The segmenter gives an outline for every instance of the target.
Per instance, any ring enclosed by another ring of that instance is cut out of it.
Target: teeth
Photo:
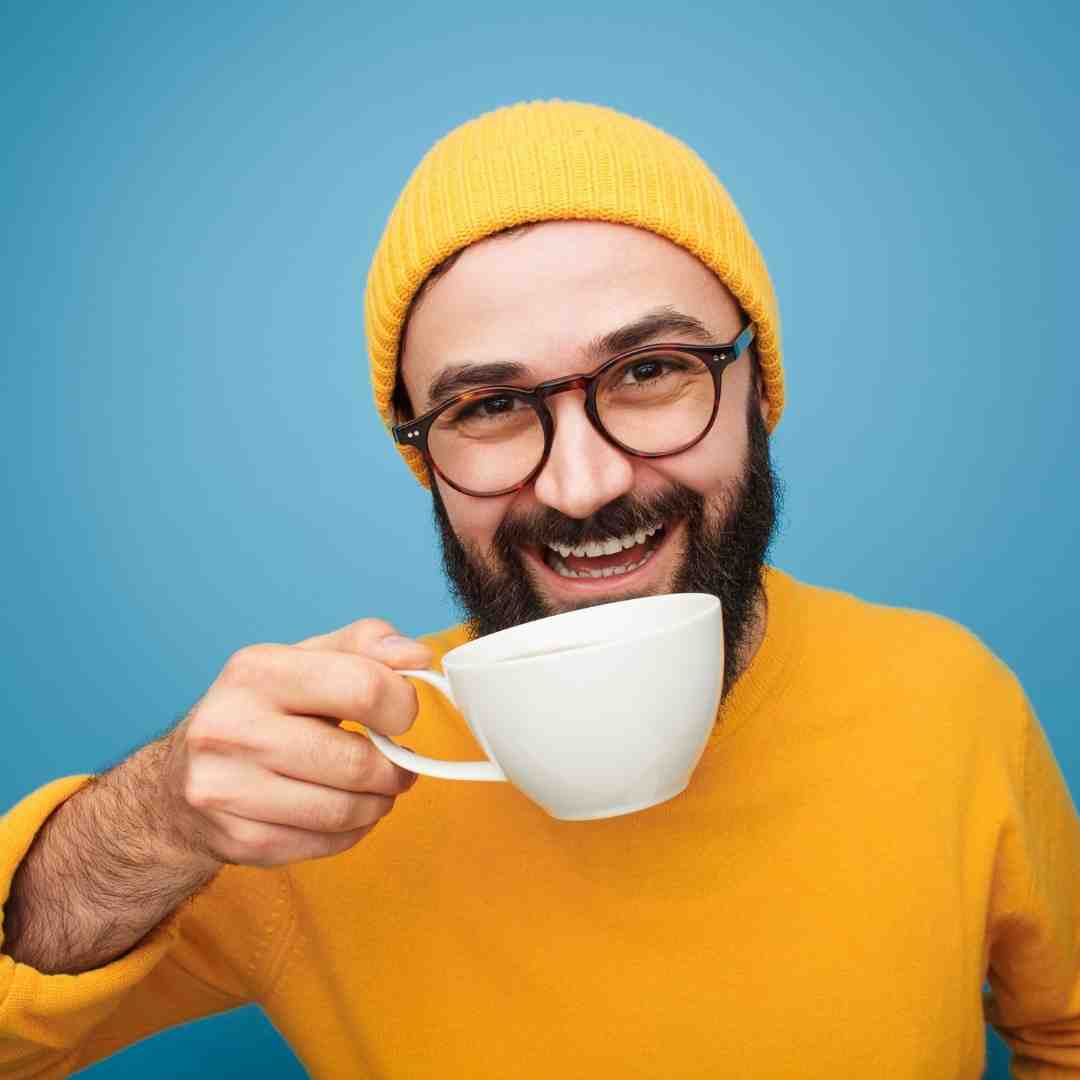
[[[563,545],[548,545],[551,550],[557,552],[564,559],[571,555],[578,557],[593,557],[616,554],[620,551],[643,543],[657,532],[662,526],[658,524],[646,530],[641,530],[619,538],[614,538],[601,542],[591,542],[575,547]]]
[[[593,570],[587,569],[576,571],[567,567],[561,558],[551,555],[550,564],[560,576],[572,578],[604,578],[612,576],[620,576],[640,567],[652,558],[653,552],[649,551],[640,561],[625,565]]]

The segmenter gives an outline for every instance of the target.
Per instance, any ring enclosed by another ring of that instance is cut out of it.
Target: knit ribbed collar
[[[802,610],[796,581],[782,570],[766,565],[763,575],[767,606],[765,636],[746,670],[738,679],[719,710],[717,723],[710,741],[716,742],[728,737],[750,719],[768,702],[778,696],[795,666],[802,632]]]

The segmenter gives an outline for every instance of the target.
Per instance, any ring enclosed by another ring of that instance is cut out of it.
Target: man
[[[1015,677],[970,634],[946,620],[803,585],[764,563],[776,513],[767,442],[785,403],[778,316],[765,264],[726,192],[692,151],[649,125],[600,107],[546,101],[497,110],[460,127],[426,155],[395,208],[370,270],[365,311],[376,403],[419,481],[430,485],[448,573],[470,622],[417,643],[375,618],[299,643],[241,649],[179,728],[102,777],[61,779],[26,798],[4,818],[0,870],[7,900],[0,966],[0,1069],[13,1076],[64,1075],[158,1029],[256,1000],[314,1076],[978,1077],[984,1064],[984,981],[989,1016],[1015,1047],[1017,1076],[1080,1075],[1080,826],[1051,751]],[[480,756],[461,719],[436,696],[393,672],[431,662],[472,634],[595,602],[682,589],[708,590],[723,600],[728,663],[716,729],[686,793],[647,811],[594,822],[556,822],[508,785],[421,782],[392,766],[355,732],[369,726],[444,758]],[[618,408],[629,396],[648,418],[632,425]]]

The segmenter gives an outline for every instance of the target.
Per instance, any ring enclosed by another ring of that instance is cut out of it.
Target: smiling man
[[[720,279],[686,250],[653,233],[621,224],[562,221],[519,227],[476,244],[429,276],[408,317],[394,402],[398,415],[413,416],[413,400],[423,403],[421,420],[401,425],[397,434],[405,445],[423,443],[430,471],[438,473],[432,495],[448,576],[479,635],[557,611],[633,596],[675,591],[713,592],[724,602],[728,690],[764,633],[762,566],[775,521],[775,491],[766,426],[770,414],[753,351],[753,327]],[[573,376],[593,374],[591,391]]]
[[[761,255],[727,192],[693,151],[651,125],[599,106],[541,101],[494,111],[454,130],[424,157],[393,210],[370,270],[364,308],[376,407],[417,480],[429,487],[447,572],[468,620],[416,643],[376,616],[291,645],[268,643],[239,649],[181,725],[102,776],[65,777],[27,796],[0,826],[0,1072],[21,1077],[65,1075],[159,1029],[256,1001],[315,1077],[979,1077],[988,1018],[1014,1046],[1017,1077],[1080,1075],[1080,823],[1046,738],[1014,674],[967,630],[935,615],[877,605],[801,582],[765,562],[777,515],[768,441],[785,405],[777,302]],[[481,756],[463,718],[424,686],[417,691],[397,672],[433,662],[470,637],[586,605],[684,589],[720,597],[726,643],[723,697],[710,740],[685,792],[657,806],[599,821],[556,821],[508,785],[421,781],[388,762],[358,730],[405,734],[417,749],[448,759]]]

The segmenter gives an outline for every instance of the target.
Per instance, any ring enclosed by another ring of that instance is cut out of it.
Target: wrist
[[[226,864],[217,858],[206,844],[192,810],[173,791],[168,782],[167,768],[170,749],[169,738],[147,747],[150,768],[155,781],[145,788],[151,802],[147,809],[152,821],[160,858],[165,866],[179,873],[188,873],[194,878],[210,878]]]

